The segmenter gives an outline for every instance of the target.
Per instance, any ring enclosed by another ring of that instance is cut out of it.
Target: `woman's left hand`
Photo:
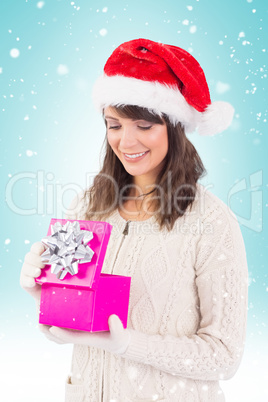
[[[93,333],[89,332],[67,329],[39,324],[39,328],[41,332],[43,332],[48,339],[60,344],[66,344],[70,343],[83,345],[87,346],[100,348],[115,354],[123,354],[126,350],[129,344],[130,340],[130,331],[124,328],[121,321],[117,315],[111,315],[108,320],[109,327],[110,331],[102,332],[97,332]]]

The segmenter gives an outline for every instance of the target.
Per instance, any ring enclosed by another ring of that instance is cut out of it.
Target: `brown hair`
[[[136,106],[127,105],[123,106],[113,107],[114,111],[121,117],[136,120],[145,120],[158,124],[162,124],[166,123],[168,136],[168,151],[162,169],[157,178],[154,189],[145,195],[155,192],[154,205],[155,217],[161,229],[165,227],[170,231],[173,227],[175,222],[178,217],[183,216],[187,208],[190,208],[195,198],[197,181],[207,173],[202,161],[193,145],[186,136],[183,127],[179,122],[175,127],[165,114],[161,117],[155,114],[150,110]],[[121,197],[126,198],[130,192],[132,182],[132,177],[125,169],[121,162],[114,153],[107,140],[107,135],[103,144],[105,153],[102,167],[99,173],[94,179],[93,184],[84,194],[84,198],[87,198],[88,204],[86,212],[85,219],[90,220],[94,216],[101,220],[106,218],[120,205]]]

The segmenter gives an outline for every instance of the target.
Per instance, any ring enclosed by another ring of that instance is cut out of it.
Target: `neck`
[[[155,181],[151,179],[146,175],[146,177],[142,176],[137,176],[133,178],[133,185],[130,191],[129,195],[120,208],[120,212],[122,216],[126,219],[135,220],[141,220],[148,219],[154,212],[153,198],[156,193],[151,191],[154,190],[155,185]],[[147,194],[151,192],[151,194]]]
[[[155,178],[153,177],[148,177],[148,175],[144,176],[135,176],[133,179],[133,190],[131,191],[131,195],[134,196],[138,197],[151,192],[154,189],[155,185]]]
[[[152,175],[146,175],[142,176],[135,176],[133,180],[134,187],[132,196],[137,197],[135,201],[135,206],[138,211],[143,212],[151,210],[151,212],[154,208],[153,206],[152,199],[156,193],[153,191],[155,187],[155,177]]]

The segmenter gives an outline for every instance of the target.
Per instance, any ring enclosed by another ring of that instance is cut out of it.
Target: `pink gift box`
[[[41,274],[35,281],[42,285],[40,306],[39,323],[73,329],[93,332],[109,330],[108,319],[111,314],[115,314],[119,316],[125,329],[127,325],[130,286],[131,278],[117,275],[103,274],[101,272],[109,239],[111,232],[112,226],[106,222],[77,220],[81,230],[87,230],[93,232],[93,239],[89,241],[88,246],[95,252],[90,262],[78,264],[78,273],[74,275],[67,273],[63,279],[58,279],[56,275],[50,271],[51,265],[46,265]],[[51,235],[51,226],[58,222],[64,225],[67,221],[77,222],[73,220],[59,219],[51,219],[50,225],[47,235]]]

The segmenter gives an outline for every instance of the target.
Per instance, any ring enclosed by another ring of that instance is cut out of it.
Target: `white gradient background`
[[[250,280],[247,342],[242,364],[234,378],[221,384],[228,402],[264,402],[268,400],[267,308],[268,302],[267,259],[267,199],[267,48],[267,11],[263,0],[213,1],[206,0],[128,1],[68,1],[51,0],[47,1],[1,0],[0,8],[0,167],[2,194],[1,200],[0,263],[0,400],[4,402],[40,402],[45,401],[58,402],[64,400],[64,382],[70,368],[71,345],[60,346],[50,343],[37,331],[34,301],[19,287],[19,275],[23,259],[31,244],[46,234],[51,217],[60,218],[76,192],[86,186],[99,167],[99,155],[104,136],[104,126],[101,118],[94,109],[91,100],[91,89],[112,50],[122,42],[141,37],[179,46],[191,52],[199,61],[205,72],[213,100],[223,100],[231,102],[236,110],[234,122],[226,132],[214,137],[201,137],[195,134],[190,136],[209,173],[201,182],[226,203],[238,217],[247,252]]]

